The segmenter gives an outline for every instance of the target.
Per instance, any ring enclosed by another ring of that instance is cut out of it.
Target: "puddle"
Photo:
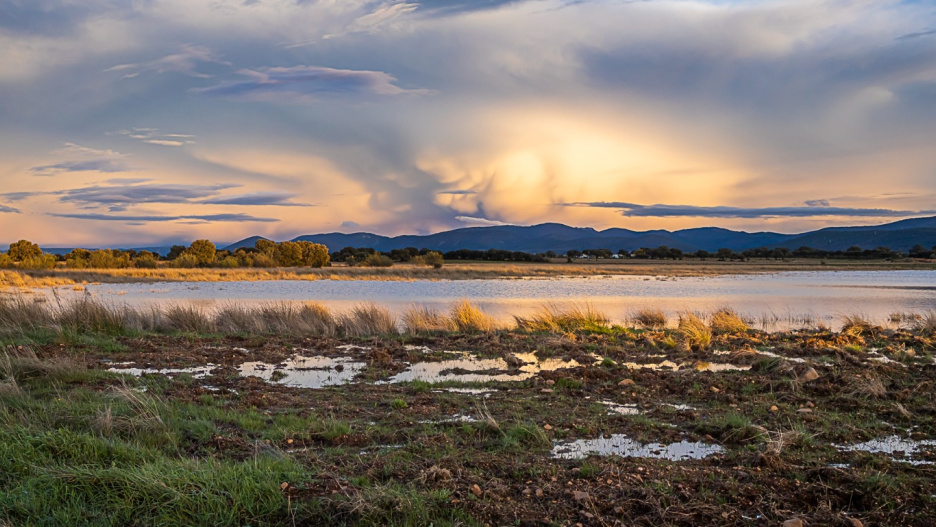
[[[805,359],[797,357],[790,357],[784,356],[768,351],[761,350],[757,350],[756,353],[760,355],[768,357],[781,359],[796,363],[806,363]]]
[[[369,346],[361,346],[353,344],[345,344],[343,345],[339,345],[334,349],[345,351],[371,351],[373,348]]]
[[[457,393],[475,395],[482,395],[486,397],[496,392],[496,390],[485,389],[477,388],[446,388],[442,389],[433,391],[436,393],[442,393],[446,392],[451,393]]]
[[[641,443],[621,434],[614,434],[610,438],[586,439],[555,444],[550,457],[557,459],[583,459],[590,455],[632,457],[662,459],[674,461],[680,461],[694,459],[702,459],[711,455],[722,453],[726,450],[719,445],[683,441],[666,445],[657,443]]]
[[[424,424],[438,424],[461,423],[471,423],[478,422],[478,419],[468,415],[460,414],[455,414],[457,415],[450,416],[435,420],[422,420],[417,423]]]
[[[566,361],[555,359],[538,360],[534,353],[518,354],[514,357],[523,363],[514,372],[503,358],[487,359],[478,358],[466,352],[445,352],[460,355],[462,358],[437,362],[412,363],[406,370],[378,384],[387,384],[416,381],[435,383],[446,381],[463,382],[512,382],[526,380],[543,371],[577,367],[581,365],[575,360]]]
[[[621,404],[608,401],[599,401],[599,403],[608,407],[609,412],[621,415],[638,415],[640,412],[636,404]]]
[[[207,377],[217,366],[213,364],[209,364],[204,366],[189,368],[122,368],[112,367],[106,371],[117,373],[128,374],[139,377],[145,374],[160,374],[165,375],[190,374],[193,378],[200,379]]]
[[[842,452],[862,451],[866,452],[887,454],[892,460],[917,465],[933,465],[934,461],[914,458],[919,454],[926,454],[932,457],[934,453],[921,447],[936,447],[936,440],[927,440],[917,441],[910,439],[904,439],[895,435],[880,439],[877,439],[854,445],[834,445]]]
[[[677,371],[686,366],[690,367],[697,371],[723,372],[728,371],[744,371],[749,370],[752,366],[738,366],[728,363],[697,362],[691,365],[687,364],[680,365],[669,360],[665,360],[659,363],[642,363],[628,362],[621,364],[631,370],[647,369],[657,371]]]
[[[349,358],[343,357],[335,358],[318,356],[314,357],[307,357],[296,355],[280,364],[274,365],[262,362],[250,362],[242,364],[239,368],[241,376],[257,376],[267,381],[288,386],[306,388],[319,388],[345,384],[351,382],[367,365],[362,362],[356,362]]]

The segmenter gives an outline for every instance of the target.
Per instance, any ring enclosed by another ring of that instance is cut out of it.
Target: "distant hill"
[[[547,223],[530,226],[469,227],[427,235],[404,235],[392,237],[369,233],[328,233],[299,236],[292,241],[304,240],[326,245],[330,251],[337,251],[345,247],[369,247],[382,251],[411,247],[424,248],[445,252],[461,249],[478,250],[493,249],[539,253],[551,250],[561,254],[570,250],[603,249],[632,251],[643,247],[654,248],[663,245],[689,252],[704,250],[712,252],[725,248],[740,251],[761,247],[796,249],[803,246],[826,251],[843,251],[855,246],[865,249],[874,249],[881,246],[904,252],[918,244],[928,248],[936,246],[936,216],[907,219],[875,226],[835,227],[797,234],[784,234],[769,232],[746,232],[713,227],[696,228],[673,231],[662,230],[636,231],[619,228],[612,228],[601,231],[586,227],[573,227],[557,223]],[[254,246],[261,236],[252,236],[229,245],[218,244],[219,248],[230,250]],[[132,247],[137,250],[146,250],[163,255],[167,255],[171,246]],[[66,255],[72,248],[44,248],[44,252]]]
[[[268,240],[267,238],[260,236],[252,236],[221,248],[223,250],[234,251],[241,248],[251,248],[255,247],[257,241],[262,239],[264,240]]]
[[[501,226],[464,228],[427,235],[406,235],[390,237],[368,233],[332,233],[305,235],[293,239],[325,244],[332,252],[347,247],[370,247],[382,251],[408,247],[425,248],[444,252],[460,249],[480,250],[497,249],[537,253],[551,250],[560,253],[575,249],[588,249],[633,250],[643,247],[657,247],[663,245],[687,251],[707,250],[713,252],[722,247],[738,251],[762,247],[783,247],[794,249],[804,246],[831,251],[844,250],[856,245],[864,249],[873,249],[879,246],[885,246],[898,251],[905,251],[918,243],[926,247],[936,246],[936,216],[903,220],[878,226],[847,227],[828,228],[800,234],[784,234],[769,232],[745,232],[713,227],[688,229],[675,231],[657,230],[640,232],[617,228],[600,231],[551,223],[529,226]]]

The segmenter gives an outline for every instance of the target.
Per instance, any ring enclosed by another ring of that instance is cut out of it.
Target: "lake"
[[[513,315],[528,314],[546,303],[586,302],[620,323],[642,308],[660,309],[672,318],[684,311],[708,312],[726,306],[752,318],[762,326],[793,327],[821,322],[834,326],[843,315],[859,315],[883,324],[892,313],[922,313],[936,309],[936,271],[829,271],[825,272],[789,272],[773,274],[675,278],[671,277],[627,276],[437,281],[332,281],[179,282],[87,285],[86,292],[104,301],[135,306],[192,302],[204,306],[274,302],[318,301],[336,310],[343,310],[363,302],[375,302],[397,312],[416,304],[447,310],[458,299],[467,299],[503,321],[509,321]],[[61,286],[55,291],[65,298],[86,293]]]

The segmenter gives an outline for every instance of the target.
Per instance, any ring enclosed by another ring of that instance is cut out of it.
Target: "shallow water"
[[[795,327],[823,322],[834,327],[841,315],[860,314],[882,324],[894,312],[922,312],[936,309],[936,271],[813,271],[755,275],[732,275],[709,277],[661,278],[649,276],[620,276],[532,279],[461,280],[451,281],[331,281],[193,282],[88,285],[86,289],[98,298],[135,306],[143,305],[194,302],[205,305],[250,304],[274,301],[318,301],[341,311],[364,301],[374,301],[398,313],[415,303],[446,311],[456,299],[468,299],[503,321],[512,321],[512,315],[528,315],[547,302],[585,301],[617,322],[625,321],[635,312],[644,308],[662,309],[671,319],[683,311],[709,311],[728,306],[754,319],[758,326]],[[63,298],[83,294],[62,286],[56,290]],[[36,292],[50,294],[49,289]]]
[[[482,359],[465,352],[457,352],[461,357],[457,359],[434,362],[422,362],[411,364],[407,369],[383,382],[392,383],[419,381],[437,383],[445,381],[464,382],[506,382],[527,380],[540,372],[577,367],[581,364],[574,360],[565,361],[557,359],[538,360],[533,353],[514,355],[522,364],[512,372],[505,359]]]
[[[319,388],[347,384],[366,367],[365,363],[344,357],[334,358],[318,356],[310,357],[296,355],[279,364],[270,364],[262,362],[248,362],[241,365],[239,369],[241,376],[257,376],[269,382],[274,382],[288,386],[308,388]]]
[[[886,454],[893,460],[908,463],[914,465],[932,465],[935,461],[919,459],[916,457],[923,452],[936,450],[936,440],[923,440],[919,441],[903,438],[895,435],[854,445],[835,445],[842,452],[861,451]]]
[[[608,438],[584,439],[568,442],[560,442],[555,444],[551,454],[554,459],[582,459],[591,455],[651,458],[678,461],[693,459],[700,459],[724,452],[724,448],[719,445],[714,445],[697,442],[682,441],[669,444],[651,443],[645,444],[634,440],[622,434],[615,434]]]

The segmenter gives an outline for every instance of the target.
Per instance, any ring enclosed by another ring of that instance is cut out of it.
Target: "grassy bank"
[[[648,311],[622,328],[586,306],[548,307],[505,328],[492,327],[484,313],[464,302],[443,313],[413,308],[402,321],[403,333],[388,325],[377,305],[342,314],[311,308],[241,310],[224,316],[161,312],[127,314],[90,302],[29,306],[5,300],[0,311],[0,524],[19,525],[574,525],[776,525],[793,518],[814,525],[931,525],[936,517],[936,447],[922,441],[936,439],[936,409],[931,397],[935,379],[936,316],[902,316],[899,329],[884,329],[852,316],[839,333],[820,328],[779,334],[755,331],[729,310],[681,317],[674,329],[659,329],[659,315]],[[312,389],[277,382],[296,355],[346,361],[344,368],[361,368],[351,382]],[[649,447],[631,456],[554,457],[554,446],[615,435]],[[675,445],[696,443],[720,447],[715,454],[680,461],[655,455]],[[863,442],[897,436],[914,452],[875,453],[860,449]],[[393,377],[420,364],[441,365],[438,379],[396,382]],[[246,363],[269,363],[267,380],[242,373]],[[502,380],[455,381],[465,370]],[[136,376],[120,372],[121,367],[164,371]],[[530,371],[529,354],[550,367]],[[178,371],[211,364],[206,374]],[[466,358],[480,361],[473,371]]]
[[[229,281],[300,280],[459,280],[513,278],[541,278],[618,275],[689,276],[712,276],[724,274],[750,274],[794,271],[891,270],[936,270],[935,262],[910,260],[893,262],[882,261],[878,262],[839,260],[790,259],[786,260],[765,260],[745,262],[729,262],[689,260],[676,261],[662,260],[593,260],[570,263],[547,263],[449,262],[441,269],[405,264],[384,268],[334,266],[320,269],[308,268],[181,269],[174,268],[77,270],[61,269],[29,271],[0,270],[0,288],[29,288],[98,283],[144,283],[190,281],[220,282]]]

